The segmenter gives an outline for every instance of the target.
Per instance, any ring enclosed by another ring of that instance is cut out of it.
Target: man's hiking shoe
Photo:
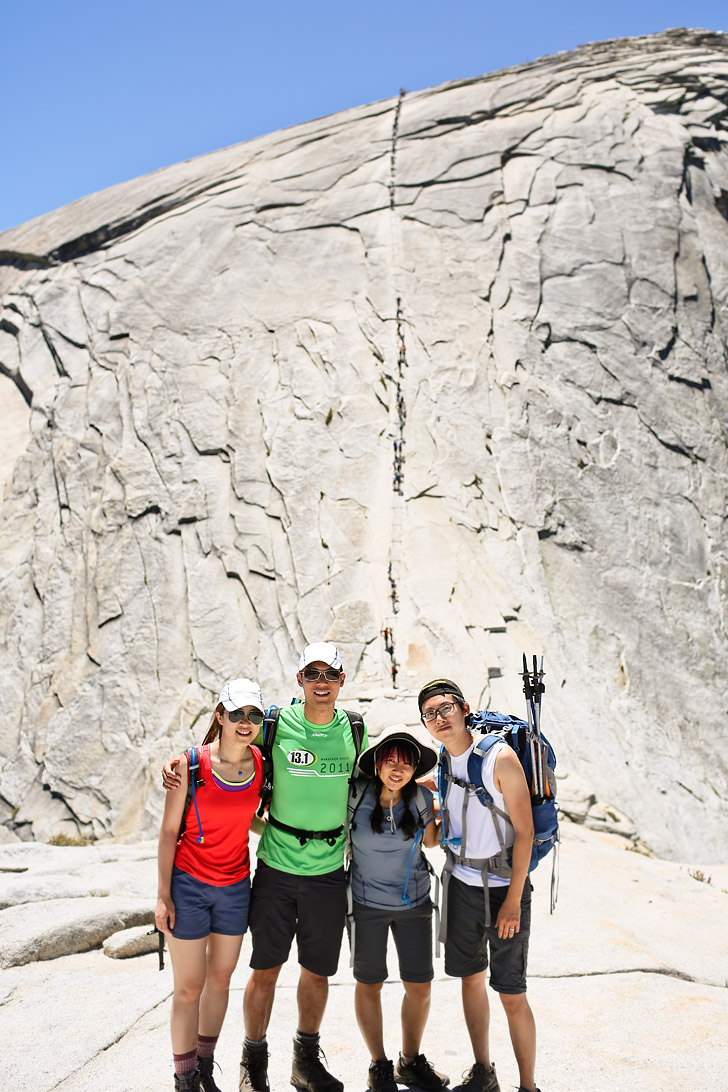
[[[451,1092],[501,1092],[493,1064],[489,1070],[481,1063],[475,1063],[463,1076],[463,1083],[455,1087]]]
[[[368,1088],[373,1092],[398,1092],[397,1084],[394,1078],[394,1067],[392,1061],[388,1059],[380,1059],[369,1065],[367,1084]]]
[[[239,1092],[270,1092],[268,1081],[268,1051],[266,1047],[254,1050],[244,1045],[240,1066]]]
[[[439,1092],[449,1084],[449,1077],[437,1072],[423,1054],[416,1054],[410,1062],[406,1063],[400,1054],[394,1073],[394,1079],[397,1083],[418,1088],[425,1092]]]
[[[175,1092],[200,1092],[201,1087],[199,1073],[195,1070],[181,1074],[174,1073],[174,1084]]]
[[[197,1073],[200,1081],[199,1086],[202,1092],[221,1092],[214,1080],[213,1071],[214,1059],[211,1057],[197,1057]]]
[[[327,1071],[321,1060],[323,1053],[318,1043],[303,1043],[294,1038],[291,1084],[303,1092],[343,1092],[344,1084]]]
[[[530,1091],[526,1089],[522,1087],[524,1086],[519,1086],[517,1092],[528,1092]],[[535,1092],[540,1092],[540,1089],[536,1088]]]

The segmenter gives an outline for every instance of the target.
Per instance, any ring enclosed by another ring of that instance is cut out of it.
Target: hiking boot
[[[197,1057],[197,1073],[200,1079],[200,1089],[204,1092],[221,1092],[215,1083],[213,1075],[213,1069],[214,1061],[213,1057]]]
[[[416,1087],[425,1092],[438,1092],[449,1084],[449,1076],[438,1073],[422,1053],[415,1055],[409,1064],[405,1062],[400,1054],[394,1073],[394,1079],[397,1083]]]
[[[454,1087],[452,1092],[501,1092],[493,1064],[489,1070],[481,1063],[475,1063],[463,1076],[463,1084]]]
[[[200,1092],[201,1088],[199,1074],[195,1069],[186,1073],[180,1074],[175,1073],[174,1078],[174,1084],[175,1092]]]
[[[294,1038],[291,1084],[300,1090],[308,1092],[343,1092],[343,1083],[328,1072],[321,1061],[321,1057],[325,1057],[318,1042],[312,1043],[303,1043]]]
[[[397,1084],[394,1078],[394,1067],[392,1061],[388,1059],[380,1059],[369,1065],[367,1084],[368,1088],[373,1092],[398,1092]]]
[[[244,1045],[240,1066],[239,1092],[270,1092],[268,1081],[268,1051],[266,1047],[254,1050]]]

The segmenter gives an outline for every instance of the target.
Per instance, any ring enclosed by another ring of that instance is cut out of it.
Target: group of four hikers
[[[304,701],[277,709],[267,746],[269,770],[256,743],[266,712],[259,686],[247,678],[234,679],[224,685],[203,744],[163,767],[167,793],[160,837],[157,927],[167,934],[174,975],[171,1027],[176,1089],[219,1092],[213,1076],[214,1051],[226,1011],[230,981],[249,922],[252,936],[251,973],[244,992],[244,1040],[238,1092],[269,1092],[267,1034],[278,976],[296,937],[300,972],[297,994],[298,1026],[293,1043],[291,1084],[303,1092],[342,1092],[343,1084],[326,1069],[318,1037],[328,996],[328,978],[336,972],[344,927],[348,924],[354,974],[356,1019],[371,1057],[367,1083],[372,1092],[397,1092],[397,1084],[438,1092],[450,1083],[420,1052],[433,979],[431,878],[418,842],[431,847],[440,838],[447,853],[443,905],[446,974],[461,978],[463,1015],[473,1050],[473,1064],[453,1092],[500,1092],[489,1052],[489,1008],[485,978],[490,962],[490,985],[502,999],[519,1074],[520,1092],[538,1092],[534,1080],[536,1032],[525,990],[531,891],[528,871],[533,841],[532,798],[517,754],[504,742],[491,746],[482,759],[482,783],[496,807],[467,807],[472,794],[467,765],[477,737],[469,728],[470,708],[456,682],[441,678],[424,685],[418,696],[420,719],[448,761],[449,781],[442,808],[435,808],[432,781],[421,783],[437,764],[438,752],[407,726],[388,727],[370,747],[362,717],[335,707],[346,676],[338,649],[326,641],[304,648],[296,676]],[[384,1046],[381,996],[390,928],[396,946],[403,989],[401,1053],[394,1064]],[[507,877],[474,866],[495,858],[505,845],[510,863]],[[251,892],[248,840],[250,828],[261,835]],[[344,868],[345,850],[352,861],[348,878]]]

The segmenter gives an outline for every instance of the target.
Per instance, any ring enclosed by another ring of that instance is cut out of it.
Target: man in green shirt
[[[328,979],[337,969],[346,911],[345,875],[343,866],[348,786],[357,755],[353,731],[347,714],[334,707],[345,678],[341,657],[335,646],[325,641],[306,646],[299,660],[297,680],[304,692],[304,702],[280,709],[272,753],[273,787],[268,819],[259,844],[249,919],[253,941],[252,972],[244,994],[245,1038],[238,1092],[268,1092],[266,1033],[271,1014],[276,982],[296,936],[300,969],[298,992],[298,1028],[294,1042],[291,1084],[304,1092],[344,1092],[342,1083],[326,1071],[321,1059],[319,1032],[328,996]],[[368,746],[364,729],[361,748]]]

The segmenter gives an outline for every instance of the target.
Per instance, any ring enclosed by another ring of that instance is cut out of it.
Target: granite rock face
[[[434,673],[455,674],[473,704],[520,712],[520,650],[544,652],[548,671],[545,727],[559,754],[559,769],[578,779],[601,815],[609,804],[658,852],[677,857],[726,855],[720,812],[728,795],[725,740],[728,261],[728,37],[699,31],[674,31],[648,38],[601,43],[498,73],[356,109],[189,161],[95,195],[0,235],[0,387],[3,403],[0,611],[4,628],[0,667],[0,819],[10,837],[152,833],[159,818],[158,767],[169,751],[198,739],[220,683],[234,673],[257,675],[269,700],[291,698],[296,651],[306,641],[326,636],[342,645],[348,676],[343,698],[368,714],[372,729],[416,717],[415,690]]]

